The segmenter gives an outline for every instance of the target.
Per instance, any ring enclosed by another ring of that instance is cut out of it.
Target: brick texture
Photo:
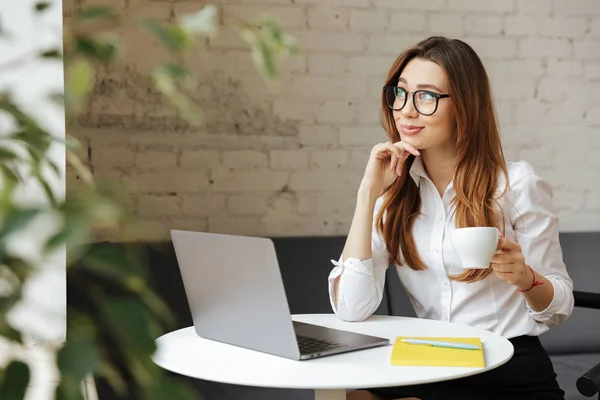
[[[387,140],[379,122],[379,94],[388,69],[396,56],[407,46],[435,33],[460,38],[471,44],[484,61],[492,83],[507,159],[529,161],[541,176],[552,182],[562,230],[600,230],[600,185],[596,173],[600,167],[600,99],[600,2],[596,0],[326,0],[218,0],[223,23],[267,11],[299,39],[303,54],[281,62],[282,75],[278,86],[268,86],[254,69],[247,45],[225,26],[215,38],[199,43],[197,51],[185,57],[186,61],[199,77],[199,85],[192,95],[203,110],[204,125],[194,129],[181,120],[151,86],[149,74],[154,63],[168,60],[168,53],[135,26],[118,32],[129,42],[121,64],[99,74],[89,110],[67,128],[89,147],[89,161],[97,178],[114,178],[131,190],[132,206],[152,229],[152,239],[168,238],[169,229],[193,229],[252,235],[346,235],[351,221],[356,192],[372,145]],[[103,0],[118,7],[130,18],[154,17],[165,21],[202,7],[203,1],[133,0]],[[65,2],[64,15],[72,16],[75,1]],[[78,185],[77,176],[70,176],[68,186]],[[148,234],[131,239],[146,239]]]

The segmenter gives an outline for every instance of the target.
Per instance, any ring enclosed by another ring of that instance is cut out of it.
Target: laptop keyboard
[[[346,346],[345,344],[337,343],[306,336],[300,335],[296,335],[299,347],[301,354],[310,354],[332,349]]]

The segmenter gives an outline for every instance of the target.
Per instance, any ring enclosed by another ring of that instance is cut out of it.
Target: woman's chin
[[[419,135],[404,135],[401,137],[401,141],[405,143],[409,144],[416,148],[418,150],[420,150],[424,148],[423,144],[423,140],[422,140],[417,136]]]

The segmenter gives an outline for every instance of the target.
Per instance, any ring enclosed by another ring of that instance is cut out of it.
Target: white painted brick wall
[[[157,95],[148,90],[151,64],[169,56],[138,31],[124,31],[131,44],[121,66],[103,74],[89,114],[82,117],[69,130],[89,143],[95,176],[116,178],[132,189],[133,206],[153,229],[134,238],[166,238],[169,229],[176,228],[258,235],[330,235],[347,233],[354,207],[354,198],[371,146],[387,139],[379,123],[379,96],[388,67],[405,47],[434,33],[467,40],[483,58],[491,79],[507,158],[528,160],[553,186],[562,230],[600,230],[600,132],[600,2],[596,0],[242,0],[219,0],[224,20],[270,11],[299,40],[304,54],[283,62],[280,84],[269,88],[255,71],[246,45],[227,28],[185,59],[201,79],[196,98],[204,110],[205,127],[193,129],[182,123]],[[203,2],[173,2],[165,0],[137,0],[130,3],[145,6],[143,14],[164,20],[198,8]],[[104,0],[120,6],[121,0]],[[69,176],[69,185],[78,180]],[[66,17],[73,12],[66,6]]]

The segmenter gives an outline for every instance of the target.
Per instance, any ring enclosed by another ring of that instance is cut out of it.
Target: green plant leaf
[[[62,348],[58,352],[56,361],[58,367],[61,372],[61,380],[56,390],[56,398],[62,400],[83,400],[81,389],[82,382],[87,376],[92,375],[100,362],[100,354],[93,340],[93,336],[84,338],[82,335],[74,335],[71,329],[67,341]]]
[[[64,107],[65,98],[64,93],[52,93],[49,95],[49,99],[57,105]]]
[[[201,117],[201,110],[190,98],[183,94],[179,92],[175,92],[166,95],[167,100],[178,110],[179,114],[185,121],[194,126],[200,125],[202,120]]]
[[[115,281],[116,282],[121,282],[128,279],[137,278],[144,281],[146,276],[145,271],[137,258],[137,254],[125,247],[120,245],[113,245],[111,246],[95,246],[91,247],[85,257],[85,261],[80,267],[96,274]]]
[[[73,263],[75,259],[79,259],[79,252],[72,250],[89,240],[89,227],[85,220],[76,216],[69,216],[66,218],[70,221],[63,229],[51,236],[45,244],[44,247],[45,252],[50,253],[66,243],[67,247],[67,262],[69,265]],[[73,220],[77,220],[77,222],[72,222]]]
[[[188,69],[184,66],[180,64],[173,63],[170,63],[159,66],[155,69],[155,73],[168,75],[172,79],[184,81],[189,80],[192,76]]]
[[[268,16],[264,16],[259,20],[259,25],[261,29],[262,36],[272,44],[280,43],[283,38],[283,30],[281,26],[274,20]]]
[[[33,161],[39,162],[40,159],[43,158],[43,154],[50,148],[49,133],[31,128],[26,128],[9,136],[11,140],[22,141],[25,145],[28,153]]]
[[[3,183],[3,190],[8,190],[7,186],[11,184],[15,185],[23,180],[19,174],[18,170],[14,169],[3,163],[0,163],[0,170],[2,170],[3,178],[4,178]]]
[[[0,109],[11,115],[18,124],[19,130],[14,134],[9,136],[9,137],[24,141],[33,146],[48,144],[50,135],[46,130],[42,129],[32,117],[21,109],[12,99],[11,95],[3,92],[0,96]]]
[[[265,41],[261,38],[254,44],[252,53],[254,62],[256,66],[265,78],[270,81],[274,81],[277,77],[277,68],[275,60],[273,53]]]
[[[13,196],[18,185],[22,178],[19,175],[19,171],[10,167],[4,163],[0,163],[0,176],[2,180],[2,189],[0,192],[0,207],[5,208],[10,208],[13,202]]]
[[[171,51],[178,52],[184,51],[190,49],[194,43],[194,39],[192,35],[177,25],[165,25],[153,19],[146,19],[141,22],[142,26]]]
[[[20,281],[19,273],[15,274],[12,267],[10,270],[3,273],[0,278],[11,285],[11,292],[9,295],[0,297],[0,315],[5,315],[20,301],[22,292],[21,279]],[[21,333],[8,324],[8,320],[0,318],[0,335],[16,343],[22,343],[22,337]],[[5,265],[4,268],[8,268]]]
[[[57,364],[63,373],[71,375],[75,381],[80,382],[94,370],[99,362],[100,356],[94,343],[88,340],[85,340],[80,337],[69,337],[64,345],[59,351],[57,355]]]
[[[22,157],[21,157],[11,149],[4,147],[0,147],[0,162],[3,163],[22,160]]]
[[[114,20],[118,19],[118,15],[114,9],[110,6],[94,5],[83,7],[77,15],[78,19],[83,21],[92,20]]]
[[[86,253],[82,256],[77,268],[81,271],[91,272],[91,276],[107,279],[114,288],[121,287],[138,297],[155,318],[160,319],[165,325],[172,326],[175,321],[167,306],[147,285],[147,272],[137,249],[124,245],[96,245],[86,249]],[[67,251],[68,256],[74,251]]]
[[[155,86],[165,97],[179,112],[181,117],[191,124],[198,126],[201,122],[201,111],[197,105],[188,97],[179,91],[177,87],[176,80],[182,80],[183,86],[191,86],[193,80],[189,71],[182,66],[177,64],[166,64],[155,68],[152,75],[153,81]]]
[[[43,161],[44,157],[42,153],[40,151],[36,150],[36,147],[31,146],[27,148],[27,152],[29,153],[30,159],[29,163],[32,170],[32,175],[39,175],[41,170],[41,165]]]
[[[90,91],[94,73],[90,63],[82,59],[80,59],[71,63],[69,70],[69,78],[68,80],[70,92],[75,94],[79,97],[82,97]]]
[[[51,49],[51,50],[47,50],[40,53],[40,57],[44,58],[53,59],[58,59],[58,60],[62,59],[62,55],[59,49]]]
[[[166,71],[162,67],[158,67],[154,69],[152,76],[154,84],[157,89],[164,94],[168,96],[175,92],[176,88],[175,83],[172,76]]]
[[[68,149],[75,152],[79,152],[82,151],[83,147],[80,141],[80,140],[73,136],[67,134],[64,140],[64,144],[66,147]]]
[[[70,62],[67,71],[65,90],[66,92],[66,97],[69,107],[73,109],[76,112],[81,107],[81,103],[84,97],[88,94],[92,87],[93,83],[94,72],[90,63],[86,59],[80,58]]]
[[[197,12],[184,15],[179,18],[179,24],[183,29],[195,34],[210,35],[215,33],[217,25],[217,15],[218,11],[216,6],[212,4],[209,4]]]
[[[243,24],[236,24],[231,27],[240,35],[240,37],[250,45],[254,45],[258,38],[258,32],[257,28],[251,25]]]
[[[0,399],[5,400],[21,400],[25,398],[25,396],[30,377],[30,373],[28,365],[20,361],[12,361],[7,367],[4,372],[4,377],[3,381],[0,385]]]
[[[118,40],[106,37],[101,40],[87,36],[75,36],[75,52],[91,59],[105,64],[110,62],[116,58],[120,50]]]
[[[40,177],[38,180],[48,200],[53,208],[57,208],[58,206],[58,201],[55,195],[53,190],[48,182],[44,179]]]
[[[55,391],[55,400],[85,400],[81,387],[81,381],[77,382],[72,374],[65,374],[67,373],[61,375],[61,379]]]
[[[61,176],[62,172],[61,168],[53,161],[47,158],[45,159],[47,165],[57,176]]]
[[[51,4],[49,3],[51,2],[43,1],[39,1],[41,2],[37,2],[34,7],[36,13],[37,12],[42,12],[49,8]]]
[[[66,157],[68,164],[72,166],[76,171],[76,172],[85,184],[91,186],[94,184],[93,176],[89,168],[85,166],[77,154],[67,148]]]
[[[10,285],[9,294],[0,295],[0,315],[6,315],[21,299],[22,290],[21,275],[24,275],[18,271],[11,265],[7,266],[3,264],[0,268],[0,279],[3,280],[5,285]],[[23,343],[23,338],[20,332],[8,324],[5,318],[0,318],[0,335],[14,342],[19,343]],[[7,260],[2,260],[3,263],[10,260],[10,258]]]
[[[24,228],[27,224],[41,213],[41,209],[25,208],[16,208],[16,207],[9,210],[5,210],[6,214],[3,223],[3,225],[0,229],[0,242],[3,242],[5,238],[14,232],[19,231]]]
[[[152,369],[156,367],[149,357],[154,353],[156,348],[155,339],[159,336],[160,332],[159,328],[155,320],[143,303],[136,299],[132,298],[123,299],[109,298],[103,304],[103,309],[106,320],[109,325],[111,330],[118,339],[120,343],[121,350],[130,353],[128,357],[132,371],[142,383],[149,383]]]
[[[109,385],[118,393],[116,394],[125,395],[127,390],[127,386],[123,378],[115,368],[109,363],[103,362],[98,366],[98,370],[97,375],[105,378]]]
[[[12,205],[13,199],[13,195],[18,185],[21,181],[21,178],[17,169],[6,164],[7,163],[0,162],[0,175],[2,179],[2,189],[0,192],[0,205],[3,208],[8,208]]]
[[[25,281],[30,274],[33,268],[31,264],[18,257],[13,257],[7,254],[4,243],[0,241],[0,258],[3,264],[7,265],[13,275],[21,282]],[[21,289],[20,287],[16,287],[16,294],[13,294],[13,298],[5,298],[5,301],[17,301]],[[6,304],[2,306],[2,307],[6,307]],[[10,306],[13,303],[9,303]]]
[[[151,385],[147,389],[145,393],[144,399],[151,400],[162,400],[166,399],[175,400],[200,400],[204,397],[199,397],[188,385],[174,380],[164,375],[153,381]]]
[[[287,49],[287,53],[290,55],[295,55],[300,53],[301,51],[300,47],[296,38],[292,36],[285,34],[284,33],[282,41],[282,45]]]
[[[22,337],[21,333],[9,325],[5,323],[0,323],[0,335],[10,340],[11,341],[18,343],[22,343]]]

